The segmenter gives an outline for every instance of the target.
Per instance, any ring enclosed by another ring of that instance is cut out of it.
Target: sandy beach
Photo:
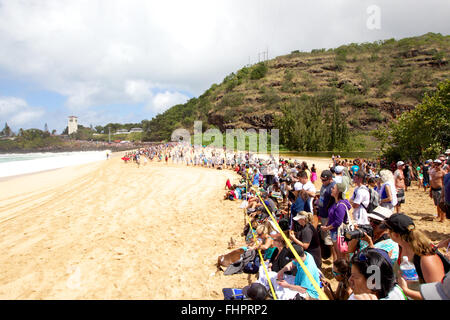
[[[231,171],[181,166],[154,162],[139,168],[134,164],[125,164],[116,156],[108,160],[76,167],[66,168],[0,181],[0,248],[3,253],[0,258],[0,299],[223,299],[222,287],[243,287],[256,278],[243,274],[225,277],[215,266],[218,256],[228,252],[227,243],[231,238],[242,240],[240,234],[244,226],[244,215],[238,201],[223,200],[224,185],[227,178],[236,183],[240,177]],[[449,224],[419,220],[434,214],[435,208],[427,194],[413,186],[406,194],[407,200],[404,212],[411,215],[432,240],[439,240],[450,236]],[[306,159],[310,165],[314,162],[319,172],[328,167],[329,159]],[[324,265],[331,272],[331,262]]]

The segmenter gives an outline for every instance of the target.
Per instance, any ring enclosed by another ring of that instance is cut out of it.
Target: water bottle
[[[408,281],[418,281],[418,277],[414,264],[409,262],[407,256],[403,256],[401,266],[400,264],[400,268],[402,275],[403,278]]]

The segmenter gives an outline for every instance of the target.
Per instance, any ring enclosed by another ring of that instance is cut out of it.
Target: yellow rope
[[[319,294],[319,298],[323,300],[329,300],[325,293],[323,291],[313,277],[309,271],[306,267],[302,259],[301,259],[289,240],[281,229],[276,220],[273,216],[270,211],[267,207],[265,203],[260,196],[259,192],[255,191],[261,202],[271,218],[272,219],[279,230],[278,230],[284,239],[287,245],[300,265],[310,281]],[[248,176],[247,174],[247,178],[248,180]]]
[[[263,257],[260,250],[259,249],[257,250],[260,257],[260,261],[264,269],[266,276],[267,280],[268,280],[271,292],[274,300],[277,300],[277,297],[272,285]],[[246,218],[250,228],[250,233],[251,231],[255,242],[256,243],[257,243],[257,239],[252,227],[251,223],[246,213],[246,208],[244,208],[244,214]],[[248,188],[248,182],[246,179],[246,198],[248,198],[247,194]]]
[[[271,290],[274,300],[277,300],[277,297],[272,285],[268,272],[267,268],[264,261],[261,251],[259,249],[257,250],[260,257],[261,264],[263,267]],[[254,239],[254,240],[256,244],[257,240],[255,233],[253,231],[250,221],[247,216],[247,220],[249,224],[250,228],[250,232],[252,232]]]

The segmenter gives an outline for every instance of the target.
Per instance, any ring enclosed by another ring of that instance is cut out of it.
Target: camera
[[[345,240],[348,241],[355,239],[359,239],[358,240],[364,237],[364,233],[366,233],[368,236],[373,237],[373,228],[369,225],[362,225],[358,226],[358,229],[351,230],[347,230],[345,233]]]

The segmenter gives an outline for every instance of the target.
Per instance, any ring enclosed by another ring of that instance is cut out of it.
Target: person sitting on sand
[[[277,282],[278,286],[284,289],[284,296],[288,299],[292,299],[298,292],[305,300],[311,300],[318,299],[319,297],[318,293],[294,255],[290,251],[290,256],[293,260],[280,270],[277,275]],[[320,284],[320,272],[315,263],[313,257],[309,253],[305,252],[301,246],[293,245],[298,255],[302,260],[304,265],[308,270],[317,284]],[[296,268],[296,276],[293,284],[286,281],[285,276],[286,271],[292,271]]]
[[[313,215],[309,212],[301,211],[293,218],[294,222],[294,230],[289,230],[289,237],[292,243],[296,244],[302,247],[306,252],[310,253],[313,257],[317,267],[320,269],[322,264],[321,252],[320,247],[320,238],[319,234],[317,230],[312,224]]]
[[[250,249],[257,250],[261,250],[261,254],[263,254],[264,256],[265,251],[272,247],[273,243],[273,239],[271,235],[269,235],[269,229],[266,225],[262,224],[263,225],[260,225],[256,228],[257,238],[256,242],[249,246],[249,251]]]
[[[351,275],[351,270],[349,262],[345,259],[339,259],[333,262],[332,271],[333,277],[339,282],[337,287],[336,292],[333,291],[330,284],[328,280],[324,278],[321,280],[324,285],[324,287],[328,289],[328,294],[330,299],[337,300],[348,300],[349,296],[353,293],[349,283],[349,279]]]

